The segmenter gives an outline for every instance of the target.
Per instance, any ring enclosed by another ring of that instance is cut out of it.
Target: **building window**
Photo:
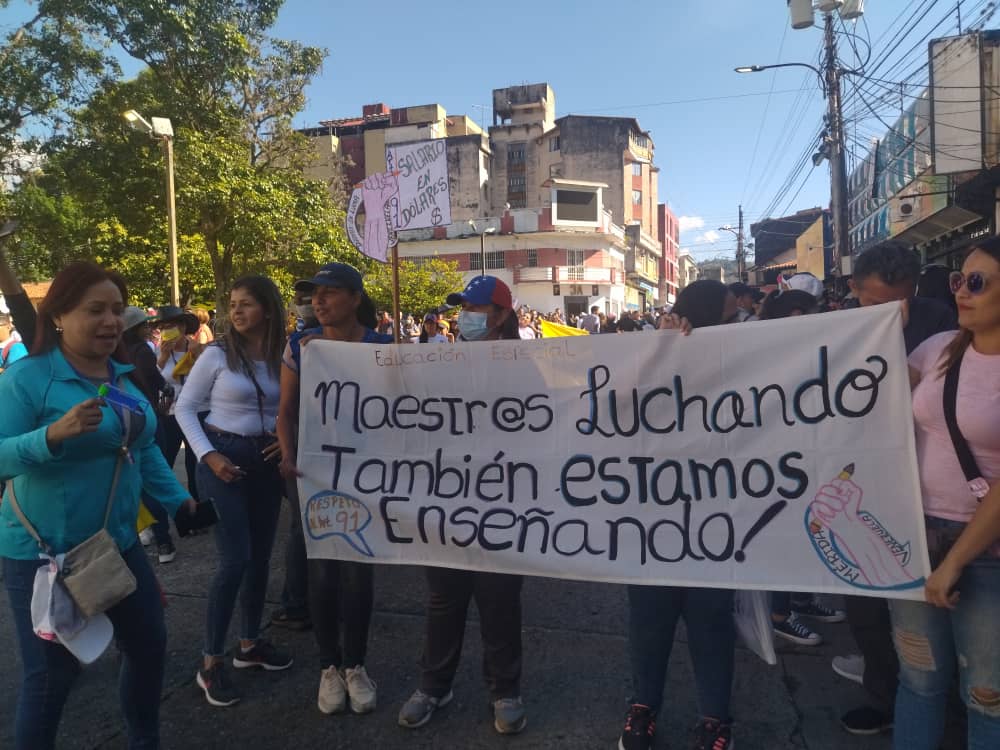
[[[537,249],[527,249],[527,267],[538,267],[538,253]]]
[[[642,164],[639,162],[632,162],[632,172],[633,176],[642,176]]]
[[[584,280],[584,267],[585,251],[581,250],[567,249],[567,278],[570,280]]]
[[[508,145],[507,154],[508,165],[525,164],[525,143],[520,143],[518,144],[512,144]]]
[[[486,270],[492,270],[503,269],[506,267],[505,262],[505,251],[488,251],[486,254]],[[481,260],[481,255],[479,252],[469,253],[469,269],[472,271],[482,271]]]
[[[551,152],[560,151],[560,136],[553,136],[549,141],[549,151]]]
[[[507,170],[508,176],[507,201],[512,208],[523,208],[527,206],[526,183],[526,170],[525,166],[526,156],[526,145],[521,143],[507,145]]]
[[[642,205],[642,192],[639,190],[632,190],[632,201],[633,205]]]

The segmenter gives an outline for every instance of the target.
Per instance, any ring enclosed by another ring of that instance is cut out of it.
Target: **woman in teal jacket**
[[[22,511],[54,554],[64,553],[100,530],[122,442],[128,444],[107,527],[137,581],[136,591],[108,611],[122,654],[120,693],[131,750],[159,747],[159,709],[165,658],[166,634],[158,587],[141,545],[137,543],[136,523],[140,493],[143,489],[172,512],[191,502],[188,492],[178,483],[154,441],[156,419],[150,404],[143,402],[139,414],[124,419],[118,408],[98,396],[98,386],[109,381],[141,400],[143,396],[121,346],[126,290],[122,277],[88,263],[72,263],[56,276],[38,311],[38,329],[31,356],[17,362],[0,377],[0,478],[9,481],[0,512],[0,556],[16,628],[23,673],[15,720],[15,750],[46,750],[54,747],[61,711],[81,665],[60,643],[44,640],[34,634],[30,608],[35,572],[45,562],[39,559],[39,546],[15,515],[11,506],[12,488]]]

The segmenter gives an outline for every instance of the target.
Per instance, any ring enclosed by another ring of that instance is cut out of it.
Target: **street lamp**
[[[479,232],[481,241],[480,255],[481,261],[481,275],[486,275],[486,242],[485,238],[487,234],[492,234],[497,232],[496,227],[492,226],[486,226],[482,232]],[[472,228],[474,232],[478,232],[475,220],[469,220],[469,224]]]
[[[822,71],[815,66],[805,63],[791,62],[766,65],[759,65],[741,66],[734,68],[735,72],[743,74],[760,72],[771,69],[790,67],[803,67],[812,70],[817,76],[819,80],[821,88],[825,97],[827,92],[825,79]]]
[[[739,230],[727,224],[723,226],[718,227],[718,231],[726,231],[731,233],[735,236],[737,243],[736,255],[738,280],[743,283],[745,274],[744,247],[742,225],[743,219],[742,206],[740,206],[739,214],[740,222],[740,226]]]
[[[838,65],[833,11],[839,8],[849,19],[861,16],[863,4],[860,0],[841,2],[837,0],[827,0],[818,6],[824,13],[825,58],[822,69],[810,64],[797,62],[762,65],[741,66],[734,69],[737,73],[753,73],[775,68],[792,67],[803,67],[813,71],[819,79],[822,91],[828,103],[827,126],[819,152],[813,156],[813,164],[818,166],[825,157],[830,160],[831,188],[831,209],[834,232],[833,275],[840,275],[842,258],[850,257],[848,202],[845,137],[841,101],[841,77],[846,74],[855,74],[860,71],[843,68]],[[796,24],[796,17],[793,11],[793,24],[797,28],[812,26],[812,3],[808,0],[804,0],[792,9],[807,11],[808,23]]]
[[[168,254],[171,270],[171,305],[180,306],[178,258],[174,176],[173,143],[174,134],[171,121],[167,118],[153,117],[148,121],[135,110],[128,110],[122,115],[131,129],[147,134],[152,138],[160,141],[165,155],[165,162],[167,202],[168,236]]]

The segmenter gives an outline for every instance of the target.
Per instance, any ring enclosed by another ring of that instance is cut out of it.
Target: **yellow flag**
[[[174,377],[184,376],[190,373],[195,360],[191,352],[187,351],[184,355],[175,365],[172,375]]]
[[[542,319],[540,323],[543,338],[549,338],[584,335],[591,335],[585,330],[576,328],[562,324],[552,322]]]
[[[136,526],[138,531],[142,531],[151,526],[156,522],[154,517],[144,504],[140,502]]]

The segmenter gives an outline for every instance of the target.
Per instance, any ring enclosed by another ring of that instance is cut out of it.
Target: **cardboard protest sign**
[[[349,238],[360,252],[380,262],[388,261],[389,250],[397,245],[399,230],[445,226],[451,224],[449,186],[446,143],[443,138],[393,145],[386,148],[387,172],[372,174],[355,186],[348,204],[346,226]],[[363,231],[358,222],[358,214],[364,215]]]
[[[300,494],[308,555],[376,563],[408,563],[612,582],[851,593],[919,599],[929,570],[915,457],[908,378],[898,305],[695,330],[688,338],[667,330],[636,336],[586,336],[534,341],[499,341],[413,346],[347,344],[314,340],[303,349],[299,441]]]

